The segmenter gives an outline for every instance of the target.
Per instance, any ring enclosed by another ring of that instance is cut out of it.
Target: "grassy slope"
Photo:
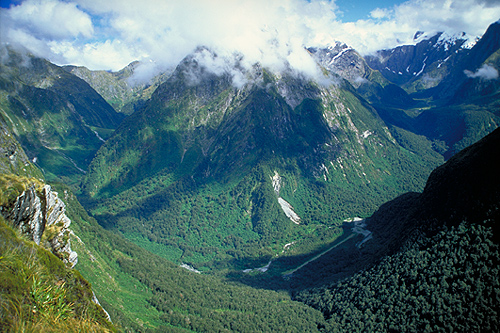
[[[66,268],[62,261],[47,250],[31,241],[28,241],[6,221],[0,216],[0,305],[3,309],[0,313],[0,323],[1,331],[76,332],[84,331],[103,332],[114,331],[114,327],[108,322],[102,309],[92,301],[93,294],[89,283],[82,277],[78,271]],[[41,184],[40,181],[30,178],[2,174],[0,181],[0,206],[9,208],[29,183]]]

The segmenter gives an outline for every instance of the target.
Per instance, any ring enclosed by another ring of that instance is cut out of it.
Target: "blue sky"
[[[445,31],[450,34],[465,32],[473,38],[481,35],[490,24],[500,19],[500,0],[356,0],[181,0],[26,0],[14,1],[0,0],[0,40],[2,44],[21,45],[37,56],[44,57],[57,64],[82,65],[92,69],[118,70],[135,60],[139,60],[150,67],[144,70],[146,76],[162,68],[174,66],[197,46],[204,45],[224,55],[241,54],[248,66],[257,62],[270,67],[280,67],[286,61],[297,70],[304,71],[313,70],[314,66],[304,50],[304,46],[325,46],[340,42],[346,43],[362,54],[367,54],[377,50],[413,42],[412,38],[418,30],[432,34],[438,31]],[[213,63],[213,68],[220,71],[229,64]]]
[[[342,14],[339,18],[345,22],[353,22],[357,21],[361,19],[365,20],[370,18],[370,12],[377,8],[391,8],[395,5],[400,4],[405,1],[397,0],[355,0],[357,1],[349,0],[337,0],[336,3],[342,13]]]

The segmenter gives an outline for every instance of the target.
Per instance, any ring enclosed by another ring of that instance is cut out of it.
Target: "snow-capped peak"
[[[439,35],[438,39],[433,47],[443,47],[446,51],[452,46],[458,43],[462,43],[460,48],[466,49],[470,49],[476,44],[480,37],[472,37],[463,32],[454,33],[434,31],[425,32],[421,31],[417,31],[413,38],[413,46],[423,41],[431,39],[437,35]]]
[[[461,48],[467,49],[471,49],[476,43],[479,39],[479,37],[474,38],[468,35],[464,32],[457,33],[451,34],[447,32],[442,32],[436,44],[436,46],[440,46],[442,45],[446,48],[450,46],[455,44],[460,41],[463,41]]]
[[[422,41],[430,39],[439,33],[438,31],[425,32],[423,31],[417,31],[414,36],[413,39],[413,43],[416,44],[420,43]]]

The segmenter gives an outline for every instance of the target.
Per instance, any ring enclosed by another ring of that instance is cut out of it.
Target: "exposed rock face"
[[[308,50],[318,62],[322,66],[330,72],[334,73],[347,80],[355,87],[359,87],[364,80],[369,74],[370,70],[365,61],[354,49],[343,43],[338,42],[326,48],[308,48]]]
[[[33,184],[28,189],[18,196],[12,208],[8,209],[3,208],[1,212],[4,217],[12,222],[15,227],[18,228],[38,245],[42,245],[48,248],[69,266],[74,267],[77,262],[77,253],[71,250],[69,235],[70,231],[69,227],[71,220],[65,215],[65,204],[58,196],[57,192],[52,191],[50,185],[45,185],[39,193]]]
[[[290,203],[289,203],[284,199],[280,197],[281,181],[281,177],[277,171],[276,170],[274,176],[270,177],[272,181],[274,190],[276,194],[278,199],[278,203],[279,203],[283,211],[290,220],[296,224],[300,224],[300,222],[301,218],[297,215]]]
[[[12,210],[6,212],[2,212],[5,218],[11,221],[15,227],[21,230],[25,235],[29,235],[32,240],[39,245],[45,227],[44,222],[40,198],[37,196],[35,187],[32,186],[18,196]]]

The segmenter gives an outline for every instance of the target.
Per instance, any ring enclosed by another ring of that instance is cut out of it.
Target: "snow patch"
[[[373,133],[368,130],[367,130],[362,133],[362,137],[366,139],[368,137]]]
[[[101,137],[100,136],[97,131],[93,130],[92,130],[95,134],[98,139],[103,142],[105,142],[105,140]]]
[[[182,263],[180,266],[181,267],[189,271],[199,274],[201,274],[201,271],[196,270],[196,269],[191,266],[187,264]]]
[[[293,208],[287,201],[280,197],[278,197],[278,201],[281,207],[285,214],[290,220],[296,224],[300,224],[300,217],[295,213]]]
[[[335,56],[333,57],[329,63],[330,66],[332,64],[345,53],[350,50],[352,50],[352,48],[350,47],[344,49]]]
[[[279,194],[281,186],[281,177],[277,171],[275,169],[275,174],[271,178],[274,190],[277,196],[279,196]]]
[[[281,253],[283,253],[287,250],[293,245],[297,242],[295,241],[285,244]]]
[[[424,70],[426,66],[426,65],[425,61],[429,58],[427,56],[423,61],[423,66],[420,71],[416,74],[414,73],[415,76],[419,76]]]
[[[300,218],[295,212],[292,206],[285,200],[281,197],[279,196],[281,187],[281,177],[277,171],[275,169],[274,173],[275,172],[274,176],[270,177],[272,181],[273,188],[275,192],[278,199],[278,202],[286,216],[293,222],[297,224],[300,224]]]

